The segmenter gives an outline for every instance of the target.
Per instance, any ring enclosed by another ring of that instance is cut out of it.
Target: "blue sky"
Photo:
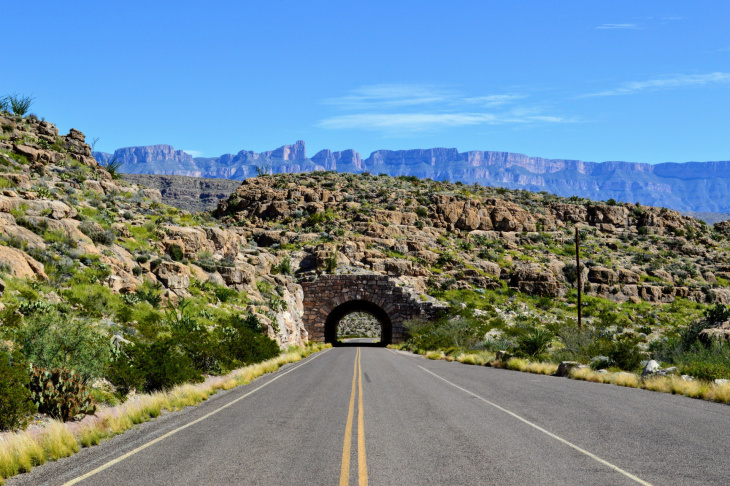
[[[97,150],[162,143],[209,157],[244,150],[266,151],[303,138],[311,155],[322,148],[359,150],[364,156],[377,149],[456,147],[460,150],[500,150],[545,157],[596,161],[621,160],[642,162],[730,160],[730,30],[730,1],[485,1],[415,2],[230,1],[180,2],[31,2],[5,2],[0,93],[23,93],[35,96],[34,112],[57,124],[63,132],[74,126],[98,141]]]

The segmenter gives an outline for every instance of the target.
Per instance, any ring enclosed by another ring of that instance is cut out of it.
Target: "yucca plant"
[[[123,164],[123,161],[119,161],[118,157],[113,157],[111,160],[102,165],[112,177],[112,179],[118,180],[121,179],[121,175],[119,171]]]

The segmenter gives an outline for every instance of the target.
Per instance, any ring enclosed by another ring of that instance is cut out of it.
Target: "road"
[[[730,464],[726,453],[730,427],[730,406],[648,391],[437,361],[379,347],[341,347],[321,352],[243,387],[220,393],[200,406],[168,414],[102,444],[8,481],[8,485],[45,484],[119,485],[234,485],[330,485],[341,484],[404,485],[442,484],[557,485],[695,485],[730,484]]]

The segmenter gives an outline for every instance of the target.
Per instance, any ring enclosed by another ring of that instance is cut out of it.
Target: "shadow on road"
[[[343,341],[339,341],[332,343],[334,347],[385,347],[387,343],[381,342],[373,342],[373,339],[368,339],[365,338],[361,339],[350,339]]]

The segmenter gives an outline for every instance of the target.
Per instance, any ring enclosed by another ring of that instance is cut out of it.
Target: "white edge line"
[[[576,450],[581,453],[614,470],[642,485],[647,486],[652,486],[651,484],[611,463],[572,443],[506,409],[468,390],[459,386],[423,367],[418,365],[419,368],[460,390],[475,397],[488,404],[510,415],[528,425],[556,440]]]
[[[323,354],[331,348],[329,348],[321,352],[317,353],[310,359],[280,374],[278,374],[272,379],[242,396],[193,421],[188,423],[134,449],[115,459],[106,463],[87,473],[63,484],[63,486],[70,486],[78,483],[116,464],[156,443],[161,441],[191,426],[200,422],[225,409],[265,387],[289,373],[307,364]]]

